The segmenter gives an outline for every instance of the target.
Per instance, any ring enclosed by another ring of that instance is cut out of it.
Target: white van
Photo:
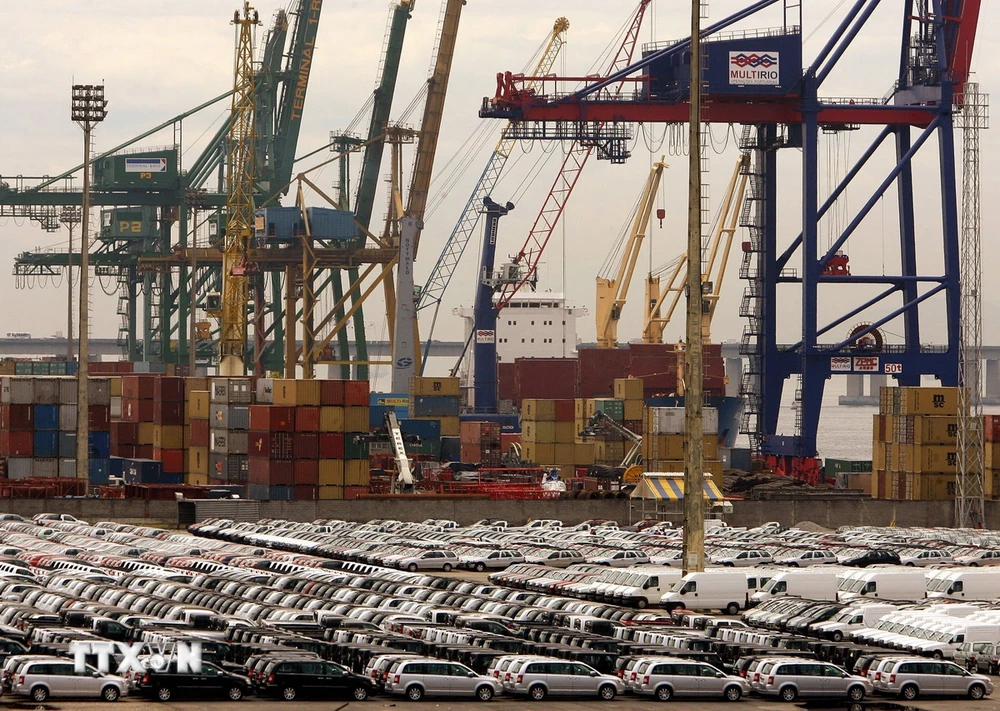
[[[791,571],[779,572],[758,591],[751,595],[751,602],[758,603],[775,596],[793,596],[811,600],[824,601],[833,601],[837,600],[838,582],[838,577],[836,573],[818,570],[797,570]]]
[[[837,599],[844,602],[862,598],[875,598],[889,600],[923,600],[926,595],[926,573],[921,570],[902,570],[880,569],[851,574],[841,579]]]
[[[928,581],[927,597],[933,599],[980,600],[988,601],[997,598],[1000,587],[1000,569],[980,569],[970,570],[949,571],[943,575],[937,575]]]
[[[898,610],[894,605],[880,604],[870,604],[858,606],[847,607],[828,621],[815,624],[810,627],[811,633],[834,642],[840,642],[851,632],[864,628],[870,628],[880,619]]]
[[[652,568],[639,567],[626,569],[630,574],[623,579],[617,580],[615,586],[605,592],[605,596],[610,593],[613,603],[626,606],[634,606],[642,609],[648,606],[657,604],[665,593],[669,592],[681,577],[683,572],[678,569],[664,566]]]
[[[733,571],[714,570],[689,573],[679,580],[660,600],[661,606],[668,610],[683,608],[697,611],[708,610],[719,610],[731,615],[737,614],[748,606],[750,595],[764,583],[760,581],[770,579],[770,575],[763,576],[751,568]]]

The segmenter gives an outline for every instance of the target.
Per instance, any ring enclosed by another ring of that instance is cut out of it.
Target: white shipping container
[[[63,405],[75,405],[78,401],[78,380],[74,377],[59,378],[59,402]]]
[[[10,403],[10,398],[11,376],[0,376],[0,402],[5,404]]]
[[[57,478],[59,473],[58,459],[54,458],[35,458],[33,468],[33,476],[37,478]]]
[[[210,452],[218,454],[229,454],[229,448],[230,438],[233,433],[227,430],[215,429],[210,430]]]
[[[249,433],[246,431],[229,431],[228,438],[227,454],[248,454],[248,450],[249,442],[248,443]]]
[[[32,398],[33,404],[42,404],[46,405],[59,404],[60,388],[59,379],[50,377],[36,377],[32,379],[33,394]]]
[[[657,407],[650,409],[652,413],[651,418],[652,434],[685,434],[685,410],[681,407]],[[718,434],[718,409],[709,407],[703,407],[703,434]]]
[[[88,395],[90,404],[100,406],[110,406],[111,393],[110,378],[102,377],[100,378],[89,378],[88,385]]]
[[[59,430],[76,432],[78,419],[77,416],[77,404],[62,404],[59,410]]]
[[[7,476],[11,479],[24,479],[33,477],[33,467],[34,459],[26,457],[10,457],[7,461]]]
[[[10,404],[32,404],[33,392],[33,385],[31,377],[14,377],[10,379]]]
[[[112,420],[116,420],[121,419],[122,413],[122,397],[116,397],[111,397],[110,410],[110,415]]]
[[[76,459],[59,459],[59,466],[58,477],[61,478],[70,478],[68,479],[76,478],[77,474]]]
[[[256,386],[256,404],[273,404],[273,379],[265,378],[257,379]]]

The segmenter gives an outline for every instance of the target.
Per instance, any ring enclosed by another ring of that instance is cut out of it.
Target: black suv
[[[139,678],[133,693],[154,698],[164,702],[170,701],[176,697],[196,697],[200,698],[221,697],[233,701],[240,701],[249,691],[249,684],[246,677],[226,671],[208,662],[202,662],[200,673],[177,673],[176,662],[171,662],[167,668],[159,671],[150,669]]]
[[[275,660],[267,665],[263,673],[263,679],[257,682],[257,691],[262,696],[279,697],[287,701],[291,701],[304,697],[349,697],[356,701],[365,701],[375,690],[373,684],[368,679],[353,673],[345,667],[334,663],[317,659],[286,660]]]
[[[842,564],[846,566],[861,567],[866,567],[878,564],[891,564],[900,565],[900,558],[898,554],[892,551],[880,549],[873,549],[865,552],[860,555],[844,561]]]

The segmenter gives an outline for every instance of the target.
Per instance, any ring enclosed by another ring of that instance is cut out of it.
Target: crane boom
[[[233,22],[238,28],[236,63],[232,101],[228,168],[227,217],[223,271],[222,318],[220,342],[220,376],[236,376],[245,374],[245,358],[247,343],[248,270],[247,255],[254,225],[255,99],[253,61],[253,30],[260,23],[258,13],[245,1],[242,16],[236,11]]]
[[[599,348],[617,348],[617,327],[624,307],[634,271],[649,224],[663,171],[667,166],[662,157],[651,169],[641,194],[627,243],[623,252],[615,280],[597,276],[596,283],[597,297],[596,301],[597,343]]]
[[[520,279],[501,286],[497,306],[498,310],[505,308],[520,288],[529,281],[534,282],[539,261],[584,168],[596,144],[575,140],[569,147],[559,172],[524,244],[514,259],[514,264],[521,266]],[[629,66],[633,57],[646,10],[652,0],[640,0],[624,38],[608,70],[607,75],[614,74]],[[624,84],[618,83],[608,93],[618,97]]]

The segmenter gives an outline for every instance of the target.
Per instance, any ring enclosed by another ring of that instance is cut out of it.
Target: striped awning
[[[666,501],[679,501],[684,499],[684,481],[682,476],[666,476],[644,475],[640,483],[632,493],[631,498],[652,499]],[[712,479],[706,478],[703,482],[703,494],[705,499],[709,501],[719,501],[724,498],[722,493]]]

